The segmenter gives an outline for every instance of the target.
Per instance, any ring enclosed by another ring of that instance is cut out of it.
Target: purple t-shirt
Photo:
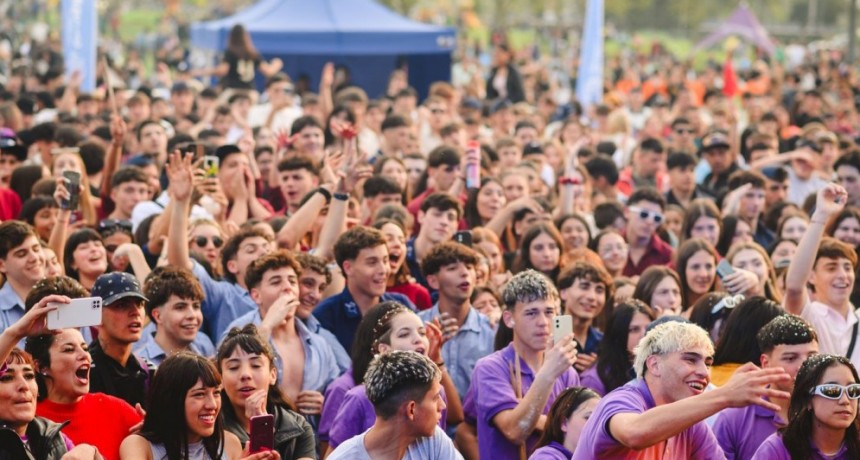
[[[570,460],[572,453],[561,444],[554,441],[549,444],[534,451],[534,452],[529,458],[529,460]]]
[[[729,460],[737,459],[742,460],[750,459],[756,451],[768,437],[775,433],[779,427],[784,427],[785,423],[778,414],[768,409],[755,405],[751,405],[746,407],[725,409],[719,413],[713,427],[713,431],[720,446]]]
[[[464,421],[469,424],[473,426],[477,426],[477,409],[475,405],[475,394],[473,394],[477,391],[475,385],[470,385],[470,386],[462,402],[464,415]]]
[[[723,460],[725,456],[717,443],[713,433],[704,421],[698,422],[679,434],[665,441],[638,451],[625,447],[613,438],[609,431],[609,422],[612,417],[621,413],[631,413],[640,414],[656,406],[654,399],[644,379],[636,379],[611,392],[601,400],[583,429],[579,442],[573,456],[573,460],[588,460],[599,458],[603,460],[640,459],[692,459],[707,460],[716,459]]]
[[[326,389],[324,397],[324,404],[320,418],[318,429],[318,434],[320,441],[328,442],[330,432],[342,402],[347,392],[355,386],[355,381],[352,375],[352,367],[350,366],[346,372],[339,377],[332,381]]]
[[[774,433],[766,439],[762,445],[758,448],[752,458],[752,460],[791,460],[791,457],[785,446],[779,433]],[[847,447],[844,443],[835,456],[824,456],[813,443],[812,447],[813,456],[808,460],[849,460]]]
[[[477,424],[480,458],[498,460],[519,460],[519,447],[511,443],[492,423],[493,418],[502,411],[514,409],[520,401],[516,397],[512,383],[512,372],[515,356],[515,352],[512,344],[478,361],[472,376],[472,388],[476,388],[474,397],[477,411]],[[579,376],[572,367],[556,380],[542,413],[547,414],[557,395],[565,389],[579,385]],[[535,374],[521,358],[522,395],[526,394],[534,381]],[[527,454],[532,451],[539,436],[536,429],[526,441]]]
[[[330,430],[328,442],[330,446],[334,448],[353,437],[363,433],[372,427],[376,419],[374,407],[367,397],[364,384],[354,387],[346,392]],[[446,428],[447,409],[443,409],[439,423],[439,425],[444,431]],[[443,387],[440,393],[447,406],[447,397]]]
[[[598,374],[596,365],[594,365],[581,374],[581,384],[582,386],[593,390],[602,397],[606,394],[605,386]]]

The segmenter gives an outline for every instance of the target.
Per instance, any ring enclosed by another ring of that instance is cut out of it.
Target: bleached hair
[[[440,370],[430,359],[422,354],[411,351],[392,351],[384,354],[377,355],[369,365],[364,382],[368,399],[375,406],[384,401],[404,386],[429,385],[435,380],[441,378]]]
[[[713,344],[707,332],[696,324],[671,321],[656,326],[641,339],[634,351],[635,355],[634,368],[638,378],[643,378],[646,371],[646,361],[648,357],[655,355],[663,356],[671,353],[689,351],[704,348],[707,356],[712,356],[714,352]]]
[[[502,299],[507,310],[513,310],[515,306],[518,302],[527,303],[539,300],[548,300],[552,301],[558,299],[559,295],[557,290],[550,279],[544,275],[532,269],[528,269],[517,274],[506,284],[502,293]]]

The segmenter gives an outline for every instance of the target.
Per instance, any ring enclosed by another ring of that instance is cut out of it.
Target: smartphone
[[[553,343],[555,344],[564,339],[573,332],[573,327],[572,316],[568,315],[556,315],[553,319]]]
[[[475,140],[471,140],[467,142],[466,155],[469,161],[466,166],[466,186],[470,189],[480,189],[480,150],[481,146],[479,142]]]
[[[183,149],[183,154],[187,156],[191,155],[193,159],[197,159],[202,156],[203,148],[203,144],[191,143],[186,145]]]
[[[255,453],[263,451],[269,451],[274,449],[274,416],[271,414],[253,416],[250,420],[250,453]]]
[[[75,171],[64,171],[63,176],[66,181],[66,186],[70,195],[69,200],[64,200],[63,207],[66,209],[77,210],[78,208],[80,196],[81,180],[81,174]]]
[[[718,276],[719,276],[721,280],[735,272],[733,268],[727,260],[728,259],[722,259],[716,268],[716,272]]]
[[[202,167],[205,172],[207,178],[213,178],[218,176],[219,170],[219,158],[216,156],[207,155],[203,157]]]
[[[54,330],[69,328],[76,328],[101,325],[102,321],[102,299],[99,297],[89,297],[74,299],[68,304],[56,303],[51,304],[59,306],[56,310],[52,311],[47,314],[47,325],[49,329]]]
[[[473,243],[472,236],[470,231],[466,230],[467,231],[459,231],[454,234],[453,238],[455,242],[459,243],[468,247],[472,247]]]

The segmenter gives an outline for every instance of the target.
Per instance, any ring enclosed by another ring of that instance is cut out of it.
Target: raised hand
[[[184,157],[179,150],[175,150],[174,153],[170,154],[167,166],[167,173],[170,184],[168,190],[170,197],[175,200],[183,202],[190,199],[194,181],[193,176],[192,159],[190,155]]]
[[[779,406],[769,401],[775,398],[789,399],[791,395],[787,392],[776,390],[772,385],[780,381],[785,382],[791,381],[791,376],[781,368],[768,368],[762,369],[751,363],[747,363],[737,369],[727,383],[715,391],[719,391],[724,394],[729,407],[742,407],[754,404],[767,408],[775,412],[779,411]]]
[[[245,403],[245,414],[248,419],[257,416],[266,414],[265,406],[266,406],[268,392],[268,388],[264,388],[256,391],[246,398]]]
[[[815,214],[823,214],[826,218],[841,211],[844,207],[847,201],[847,192],[842,186],[835,184],[829,184],[818,191],[815,207]]]
[[[536,378],[542,375],[554,381],[565,372],[571,368],[577,362],[577,351],[573,332],[553,345],[553,347],[545,353],[544,364],[538,372]]]
[[[427,356],[436,363],[442,362],[441,349],[445,342],[439,324],[438,318],[433,321],[425,323],[426,332],[429,342],[429,346],[427,352]]]
[[[25,313],[23,317],[8,327],[5,332],[11,334],[18,341],[26,337],[43,334],[49,331],[47,324],[47,313],[57,310],[58,306],[48,304],[67,304],[72,301],[69,297],[62,295],[48,295],[40,300],[30,310]]]
[[[320,88],[329,88],[333,85],[334,81],[335,71],[335,65],[331,62],[327,62],[323,67],[321,75],[320,84]]]
[[[111,140],[114,144],[118,145],[122,145],[125,139],[128,129],[126,124],[120,115],[114,114],[112,118],[110,126]]]

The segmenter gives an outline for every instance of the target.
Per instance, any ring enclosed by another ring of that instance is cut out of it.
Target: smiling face
[[[402,351],[412,351],[426,355],[429,348],[429,341],[424,324],[417,315],[410,311],[406,311],[394,315],[390,321],[390,329],[388,343],[380,343],[378,351],[381,353],[386,353],[393,350]]]
[[[0,272],[9,279],[13,280],[23,286],[32,286],[45,276],[45,256],[40,243],[36,237],[31,235],[25,238],[22,244],[9,250],[5,258],[0,258]]]
[[[537,270],[546,273],[550,272],[559,266],[561,251],[556,241],[547,233],[541,233],[531,241],[529,248],[529,263]]]
[[[350,292],[361,292],[373,297],[380,296],[385,292],[388,277],[391,271],[388,251],[386,245],[380,245],[375,247],[361,249],[356,259],[344,261],[343,266]]]
[[[714,282],[716,274],[715,268],[716,262],[712,254],[704,250],[699,250],[688,259],[685,272],[688,289],[693,293],[699,295],[709,292]]]
[[[185,404],[185,415],[188,432],[188,443],[196,442],[203,438],[207,438],[214,433],[215,425],[221,406],[221,387],[207,387],[203,385],[202,381],[198,380],[186,393]]]
[[[606,287],[604,283],[583,277],[580,277],[575,279],[570,287],[563,289],[560,293],[565,305],[565,312],[575,318],[585,321],[592,320],[599,315],[605,306],[606,296]]]
[[[796,241],[799,241],[805,233],[808,227],[808,223],[805,219],[798,217],[792,217],[787,219],[782,228],[780,236],[781,238],[792,239]]]
[[[648,358],[648,373],[652,374],[653,379],[659,382],[660,394],[663,400],[662,404],[675,402],[688,397],[702,394],[710,382],[710,367],[713,361],[712,351],[700,346],[681,352],[674,352],[663,355],[655,355]]]
[[[73,252],[73,262],[72,267],[80,273],[93,278],[105,273],[108,265],[106,248],[105,249],[101,240],[93,240],[79,244]]]
[[[841,221],[834,231],[833,237],[850,245],[855,247],[860,246],[860,221],[853,217],[848,217]]]
[[[300,304],[296,312],[296,316],[303,320],[308,319],[314,309],[323,297],[323,293],[327,287],[326,277],[325,274],[316,272],[313,268],[304,268],[299,278],[299,296]]]
[[[597,249],[598,254],[603,261],[607,269],[612,273],[620,273],[624,268],[627,262],[628,256],[628,245],[622,236],[617,233],[608,233],[600,238]]]
[[[229,357],[219,362],[222,375],[222,384],[230,402],[236,411],[244,413],[246,399],[255,392],[266,389],[277,382],[277,370],[266,356],[254,353],[249,353],[237,346]]]
[[[88,347],[81,334],[77,329],[64,329],[54,336],[54,341],[49,350],[50,358],[50,367],[39,369],[45,376],[49,399],[56,402],[72,402],[76,401],[89,392],[89,373],[91,366],[91,357],[88,351]]]
[[[223,245],[224,241],[223,237],[219,228],[213,225],[205,224],[201,224],[195,226],[190,233],[189,250],[202,256],[213,266],[217,266],[220,254],[220,250]],[[201,241],[204,245],[200,246]]]
[[[485,240],[477,244],[476,246],[481,248],[487,255],[489,263],[490,274],[494,274],[501,273],[504,269],[503,257],[500,248],[495,243]]]
[[[816,300],[834,307],[841,306],[848,302],[855,280],[855,273],[854,268],[850,260],[846,258],[836,258],[820,257],[815,263],[810,278],[810,282],[813,286]]]
[[[847,392],[844,391],[838,400],[831,400],[817,395],[812,397],[811,408],[815,419],[813,426],[821,426],[820,429],[845,430],[853,423],[857,416],[858,400],[848,399]],[[847,366],[840,364],[834,364],[826,369],[818,384],[836,384],[845,386],[856,382],[851,371]]]
[[[561,228],[559,229],[568,250],[582,248],[588,245],[589,233],[585,225],[577,219],[573,218],[569,218],[563,222]]]
[[[202,324],[203,318],[200,300],[181,298],[172,294],[164,305],[153,310],[153,315],[158,326],[158,331],[162,331],[172,338],[173,341],[185,344],[187,346],[193,342]]]
[[[0,420],[14,428],[25,426],[35,418],[38,389],[35,376],[36,372],[31,364],[14,362],[8,364],[7,371],[0,376]]]

